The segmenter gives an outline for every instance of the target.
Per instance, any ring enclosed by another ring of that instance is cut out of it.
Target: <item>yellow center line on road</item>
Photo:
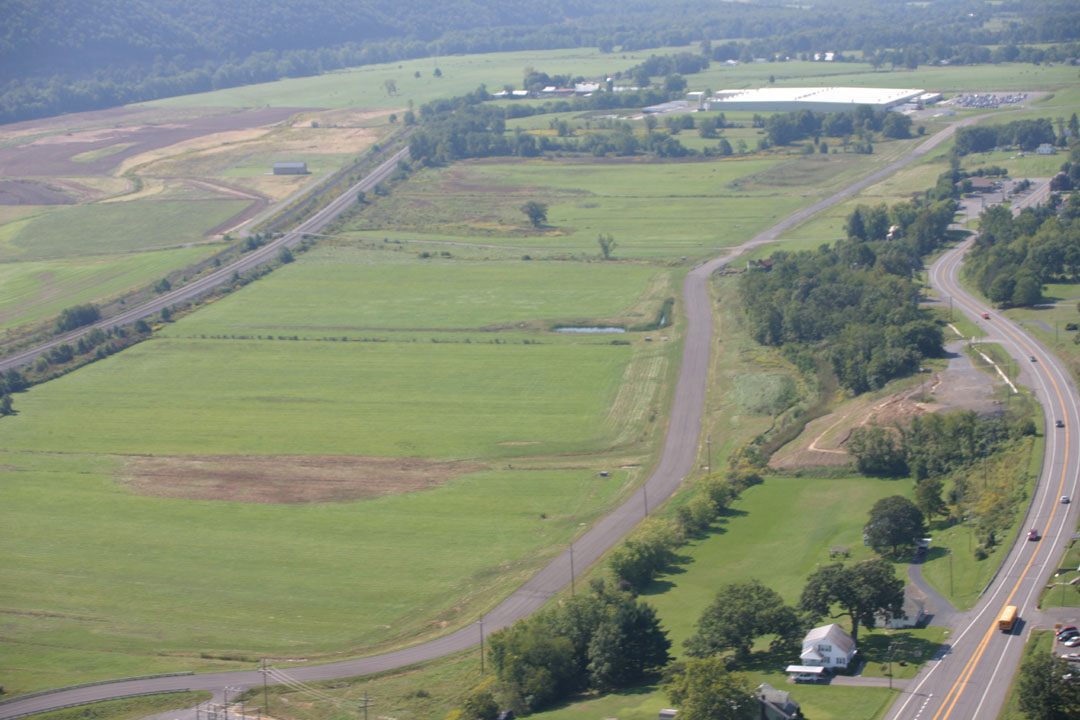
[[[976,649],[947,695],[933,720],[947,720],[959,699],[967,683],[982,657],[996,628],[997,619],[1000,615],[1000,611],[993,615],[993,622],[986,632]],[[1038,541],[1024,568],[1001,608],[1010,604],[1031,568],[1046,537],[1045,531]],[[995,326],[1031,355],[1036,356],[1034,348],[1027,343],[1024,336],[1015,332],[1007,326]],[[1071,422],[1066,427],[1064,457],[1059,484],[1059,494],[1064,489],[1069,457],[1069,435],[1072,431]],[[1046,375],[1053,387],[1064,416],[1065,412],[1065,404],[1063,395],[1051,372],[1047,371]],[[954,257],[947,261],[942,271],[943,282],[947,282],[948,271],[963,257],[963,253],[957,252]],[[951,291],[952,296],[975,313],[980,313],[982,309]],[[1047,531],[1052,523],[1058,508],[1055,502],[1051,508],[1051,515],[1047,522]]]

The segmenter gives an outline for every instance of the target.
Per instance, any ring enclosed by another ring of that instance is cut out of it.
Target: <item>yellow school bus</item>
[[[1004,608],[998,620],[998,625],[1000,631],[1007,632],[1011,632],[1016,622],[1018,610],[1016,606],[1010,605]]]

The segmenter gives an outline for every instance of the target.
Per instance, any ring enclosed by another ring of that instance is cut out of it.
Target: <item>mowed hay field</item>
[[[530,253],[599,255],[598,234],[612,235],[618,245],[613,255],[620,258],[701,258],[714,256],[715,249],[740,244],[797,210],[820,199],[855,172],[867,172],[883,160],[876,156],[844,156],[802,157],[765,156],[658,163],[612,160],[598,162],[547,160],[523,161],[473,161],[427,170],[388,197],[376,199],[371,207],[345,225],[344,233],[368,241],[424,241],[497,245]],[[546,225],[533,229],[519,209],[524,202],[536,199],[549,205]]]
[[[163,276],[176,267],[201,260],[211,249],[207,247],[194,247],[155,252],[123,255],[109,255],[36,262],[0,263],[0,285],[5,289],[0,298],[0,330],[28,323],[45,321],[58,315],[64,308],[120,293],[153,277]]]
[[[333,659],[411,642],[471,621],[510,591],[633,488],[661,431],[666,388],[679,346],[676,327],[648,343],[640,332],[615,345],[609,336],[572,337],[547,331],[548,319],[656,316],[666,297],[676,291],[680,270],[637,264],[420,259],[417,254],[365,249],[347,243],[311,250],[285,268],[170,326],[157,338],[18,396],[19,414],[3,421],[0,491],[8,576],[22,578],[0,590],[0,606],[13,611],[8,634],[15,650],[0,660],[0,678],[13,692],[155,670],[236,665],[258,656]],[[377,326],[384,341],[365,342],[355,326]]]
[[[258,656],[333,659],[435,634],[473,618],[518,584],[616,500],[627,484],[627,473],[614,470],[607,479],[573,461],[569,468],[477,469],[474,463],[419,492],[391,493],[354,502],[260,503],[214,500],[215,487],[197,487],[188,498],[150,496],[130,489],[133,458],[67,453],[0,453],[4,582],[0,602],[5,611],[0,678],[10,694],[98,679],[213,666],[248,669]],[[342,482],[356,482],[364,464],[341,468]]]

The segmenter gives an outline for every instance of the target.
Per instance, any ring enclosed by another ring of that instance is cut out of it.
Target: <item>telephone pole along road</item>
[[[192,300],[208,291],[231,281],[234,273],[243,273],[274,259],[281,248],[293,247],[306,235],[320,232],[356,201],[359,191],[368,192],[392,174],[400,161],[408,159],[408,149],[404,148],[379,165],[374,171],[340,195],[310,218],[277,239],[242,256],[235,261],[185,285],[117,315],[77,329],[54,338],[44,343],[0,360],[0,372],[28,364],[47,351],[64,343],[72,343],[95,327],[104,330],[132,323],[160,312],[163,308]]]
[[[653,508],[671,496],[690,472],[698,454],[714,324],[708,290],[708,277],[750,248],[776,241],[779,235],[826,208],[883,179],[931,151],[961,128],[987,116],[973,116],[946,128],[917,146],[911,153],[841,191],[793,215],[726,254],[695,267],[686,277],[683,294],[688,325],[679,375],[664,447],[658,466],[642,488],[573,543],[575,567],[585,569],[597,561],[644,518],[646,497]],[[481,628],[489,633],[530,615],[570,583],[570,552],[568,548],[483,618],[483,626],[470,625],[430,642],[375,656],[289,670],[290,675],[301,682],[365,675],[407,666],[466,650],[479,644]],[[0,720],[4,720],[26,712],[42,712],[75,702],[86,702],[153,691],[184,689],[219,690],[226,686],[252,687],[263,682],[259,671],[241,671],[112,683],[17,701],[0,706]]]

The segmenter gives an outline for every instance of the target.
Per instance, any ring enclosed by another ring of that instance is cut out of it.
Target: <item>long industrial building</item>
[[[723,90],[716,93],[713,98],[707,101],[707,109],[715,111],[758,111],[785,112],[805,109],[817,112],[842,112],[851,110],[860,105],[867,105],[878,112],[914,100],[926,92],[921,89],[865,88],[849,87],[823,87],[801,88],[769,87],[756,89]]]

